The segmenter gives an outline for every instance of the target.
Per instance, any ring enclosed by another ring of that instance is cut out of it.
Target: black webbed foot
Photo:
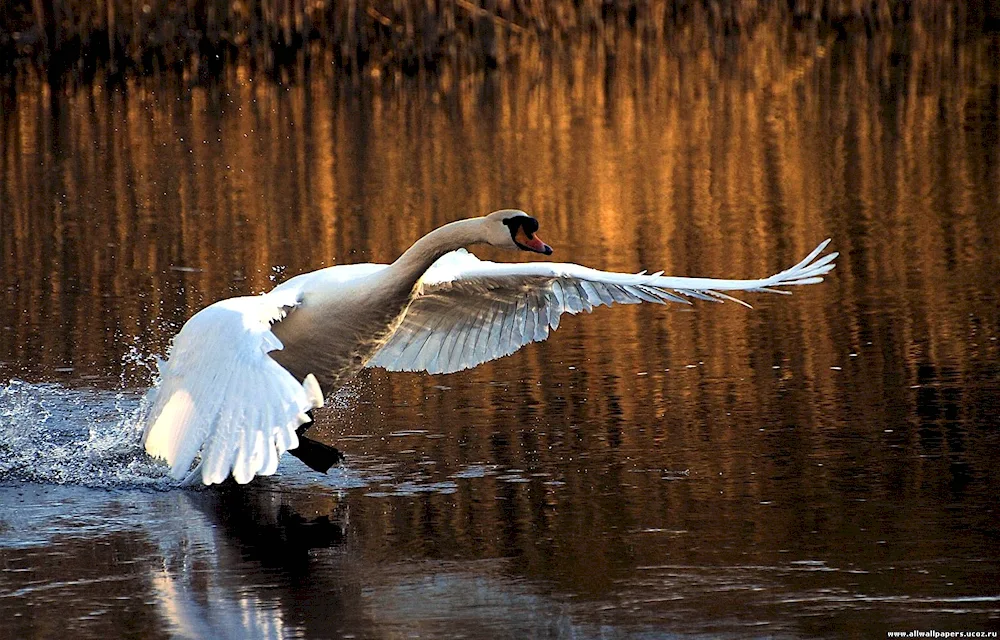
[[[344,460],[344,455],[336,448],[304,436],[304,433],[315,423],[311,420],[297,428],[296,432],[299,438],[299,445],[294,449],[290,449],[288,453],[298,458],[305,464],[317,472],[325,473],[334,465]],[[308,411],[307,415],[312,418],[312,412]]]

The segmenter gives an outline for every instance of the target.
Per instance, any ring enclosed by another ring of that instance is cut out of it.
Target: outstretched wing
[[[602,305],[675,302],[688,303],[691,298],[716,302],[732,301],[749,306],[726,293],[731,291],[789,293],[778,288],[822,282],[822,276],[834,268],[835,252],[819,257],[831,240],[826,240],[797,265],[767,278],[752,280],[670,277],[654,274],[626,274],[600,271],[568,263],[497,263],[482,261],[464,250],[449,253],[436,262],[422,277],[417,294],[395,333],[366,365],[396,371],[454,372],[511,354],[528,343],[545,340],[552,329],[557,329],[562,313],[576,314]]]
[[[204,309],[190,319],[175,338],[169,361],[161,365],[159,385],[152,390],[153,400],[142,439],[147,453],[166,460],[175,479],[201,480],[206,485],[223,482],[231,473],[238,483],[247,483],[256,475],[274,474],[281,454],[298,446],[296,428],[308,420],[305,412],[324,403],[316,379],[309,375],[302,384],[266,354],[283,346],[270,330],[271,324],[283,317],[287,309],[298,304],[294,290],[220,301]],[[200,464],[191,472],[191,465],[200,453]]]

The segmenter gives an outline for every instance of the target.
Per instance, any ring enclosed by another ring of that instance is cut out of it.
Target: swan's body
[[[576,313],[615,303],[713,301],[733,300],[726,291],[779,292],[775,287],[817,283],[832,267],[836,252],[819,257],[827,240],[796,266],[765,279],[729,280],[604,272],[572,264],[543,262],[501,264],[479,260],[462,248],[477,243],[549,254],[553,251],[533,235],[538,223],[521,211],[507,210],[446,225],[421,238],[392,265],[362,264],[332,267],[294,277],[265,294],[219,301],[194,315],[175,338],[169,361],[163,365],[143,437],[147,452],[167,460],[173,476],[212,485],[232,475],[240,484],[275,472],[280,454],[299,446],[301,426],[310,423],[309,412],[364,367],[435,373],[459,371],[510,354],[530,342],[545,340],[563,313]],[[189,470],[200,453],[200,464]]]

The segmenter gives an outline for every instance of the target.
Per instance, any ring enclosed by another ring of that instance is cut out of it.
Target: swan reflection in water
[[[835,252],[820,256],[830,240],[822,243],[798,264],[770,277],[750,281],[606,272],[567,263],[496,263],[481,261],[463,249],[475,244],[548,255],[553,251],[536,234],[540,224],[521,210],[499,210],[488,215],[449,223],[420,238],[391,265],[363,264],[336,266],[296,276],[263,295],[222,300],[195,314],[176,336],[169,361],[162,365],[143,439],[147,453],[166,460],[172,477],[190,483],[217,484],[231,476],[240,484],[275,473],[281,455],[287,450],[317,471],[325,472],[342,457],[338,450],[303,435],[312,423],[311,412],[365,367],[379,367],[392,371],[457,372],[510,354],[528,344],[546,339],[565,313],[574,314],[611,304],[686,302],[690,299],[739,302],[729,292],[787,293],[787,287],[818,283],[834,266]]]
[[[15,514],[13,509],[0,508],[0,518],[22,542],[29,544],[15,549],[0,546],[0,560],[10,567],[19,566],[19,558],[31,558],[31,578],[16,596],[33,605],[21,611],[61,610],[60,619],[72,635],[121,635],[125,629],[151,636],[164,632],[173,637],[261,639],[296,637],[381,637],[418,631],[426,634],[463,633],[469,637],[522,637],[553,629],[585,637],[598,635],[571,605],[543,593],[536,585],[513,576],[508,560],[412,560],[403,555],[389,562],[362,540],[351,543],[347,502],[338,490],[318,484],[294,491],[265,479],[246,487],[228,483],[211,491],[111,491],[38,485],[20,490],[34,505],[48,499],[53,511]],[[20,617],[0,623],[14,638],[35,635],[46,628],[45,620]],[[93,614],[117,601],[127,617],[92,621]],[[74,521],[61,529],[51,516],[71,507]],[[5,505],[17,500],[15,489],[0,489]],[[65,581],[67,568],[77,578]]]
[[[163,568],[151,572],[151,585],[164,620],[173,633],[183,637],[252,638],[283,638],[309,627],[321,608],[324,613],[319,619],[348,620],[355,629],[360,605],[360,590],[330,577],[337,575],[338,549],[344,542],[348,510],[338,496],[318,487],[308,495],[226,484],[214,492],[180,492],[175,503],[178,513],[169,520],[178,526],[151,532],[163,556]],[[331,572],[309,572],[317,551],[325,551],[323,557]]]
[[[152,584],[160,610],[171,632],[183,637],[252,638],[279,638],[304,634],[308,637],[335,637],[350,633],[357,637],[374,637],[406,632],[463,634],[469,637],[523,637],[544,630],[571,637],[597,636],[598,628],[579,617],[570,604],[545,594],[521,580],[511,578],[505,560],[373,562],[364,558],[364,551],[352,547],[347,536],[348,508],[345,501],[324,487],[313,487],[310,495],[228,483],[213,492],[181,492],[175,522],[187,523],[157,539],[163,544],[163,568],[152,573]]]

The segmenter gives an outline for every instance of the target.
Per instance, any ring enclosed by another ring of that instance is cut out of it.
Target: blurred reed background
[[[814,310],[823,338],[811,336],[819,370],[839,363],[832,335],[852,325],[856,347],[873,331],[908,332],[888,312],[913,313],[920,332],[897,336],[885,366],[907,365],[893,376],[916,384],[920,363],[915,351],[934,354],[934,368],[973,366],[972,349],[997,347],[965,340],[977,295],[995,296],[998,236],[997,37],[958,42],[914,28],[904,60],[896,58],[897,40],[883,35],[843,42],[831,33],[807,54],[789,52],[785,26],[774,21],[733,39],[742,54],[727,57],[626,47],[613,66],[597,50],[560,58],[553,65],[520,65],[516,73],[471,75],[444,88],[439,81],[397,89],[394,84],[366,83],[361,90],[342,90],[339,73],[329,68],[298,84],[262,82],[241,65],[226,73],[227,82],[195,87],[148,78],[129,81],[126,92],[93,86],[57,89],[38,79],[16,95],[0,132],[0,277],[11,303],[0,308],[0,357],[31,378],[66,367],[98,379],[120,370],[130,335],[147,350],[163,354],[168,338],[193,311],[218,298],[271,288],[271,265],[287,268],[277,279],[329,264],[392,260],[424,232],[453,219],[513,203],[537,213],[566,259],[616,270],[663,269],[675,274],[732,276],[766,274],[792,263],[828,234],[844,254],[833,281],[810,296],[836,296],[839,285],[853,309],[836,322]],[[753,337],[758,316],[717,308],[696,315],[618,309],[611,321],[617,333],[634,313],[652,313],[659,323],[681,323],[666,333],[699,342],[725,368],[750,356],[710,337],[740,332]],[[698,337],[695,323],[734,322]],[[623,370],[658,354],[622,355]],[[787,355],[804,347],[768,345]],[[58,333],[58,350],[43,348]]]
[[[332,62],[344,70],[410,73],[447,66],[461,69],[490,67],[580,41],[598,42],[613,53],[619,38],[627,35],[650,47],[669,41],[674,48],[683,43],[724,53],[726,36],[751,32],[763,23],[780,23],[797,32],[873,33],[918,24],[921,29],[944,30],[948,38],[1000,27],[1000,4],[992,0],[950,1],[928,0],[531,0],[149,0],[14,0],[0,4],[0,77],[7,80],[28,67],[41,67],[51,76],[91,77],[96,71],[112,81],[128,73],[150,73],[168,68],[210,77],[231,60],[243,60],[275,72],[295,63]]]

